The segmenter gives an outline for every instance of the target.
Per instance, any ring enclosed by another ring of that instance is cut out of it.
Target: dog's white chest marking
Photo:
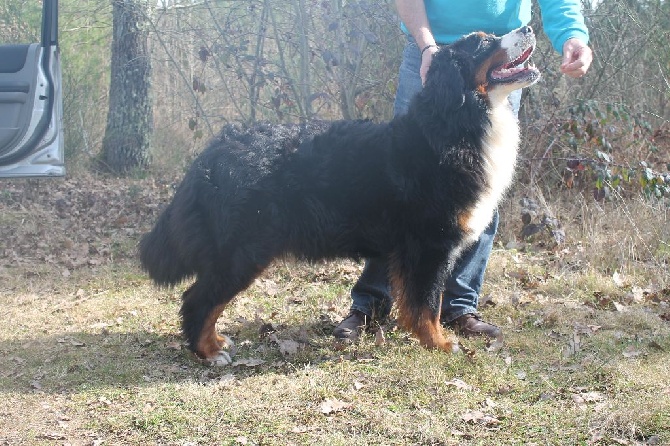
[[[491,221],[494,211],[513,179],[517,153],[520,138],[517,120],[505,97],[505,101],[495,101],[490,113],[491,126],[484,138],[482,143],[487,185],[475,205],[471,208],[465,211],[463,223],[470,239],[475,242]]]

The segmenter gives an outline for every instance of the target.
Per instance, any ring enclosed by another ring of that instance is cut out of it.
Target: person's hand
[[[593,59],[593,53],[589,46],[577,38],[571,38],[564,43],[563,48],[563,60],[560,68],[561,72],[572,78],[580,78],[587,72]]]
[[[421,58],[420,75],[423,86],[425,84],[426,76],[432,61],[433,56],[438,50],[437,46],[429,46],[422,54]]]

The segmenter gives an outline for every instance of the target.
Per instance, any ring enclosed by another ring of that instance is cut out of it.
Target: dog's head
[[[511,92],[535,83],[540,77],[540,72],[528,62],[537,42],[531,26],[526,26],[499,37],[481,32],[472,33],[441,49],[435,55],[427,76],[425,88],[437,95],[447,95],[452,108],[464,104],[466,92],[473,92],[494,105],[503,103]]]

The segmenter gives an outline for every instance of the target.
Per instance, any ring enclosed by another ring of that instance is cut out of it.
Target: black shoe
[[[334,337],[341,340],[356,341],[360,335],[361,332],[369,328],[371,322],[371,318],[362,312],[357,310],[351,310],[347,317],[341,321],[339,325],[334,329],[333,334]]]
[[[466,338],[474,336],[484,336],[493,339],[502,339],[502,330],[497,326],[483,321],[478,314],[471,313],[460,316],[447,324],[454,329],[457,334]]]

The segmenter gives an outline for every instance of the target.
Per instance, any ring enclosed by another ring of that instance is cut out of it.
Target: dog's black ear
[[[470,77],[472,77],[472,63],[462,54],[447,47],[443,48],[434,55],[422,92],[423,106],[430,107],[435,113],[450,113],[460,108],[464,104]]]

